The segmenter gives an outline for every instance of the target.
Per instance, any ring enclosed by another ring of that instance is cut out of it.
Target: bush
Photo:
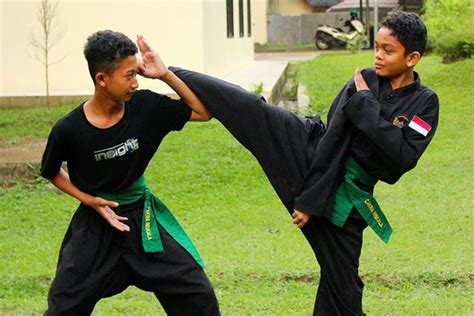
[[[453,62],[460,59],[471,58],[474,51],[474,31],[472,25],[472,20],[474,17],[474,7],[471,1],[459,0],[426,0],[424,7],[423,19],[428,29],[429,41],[429,48],[433,50],[438,54],[442,56],[444,63]]]
[[[448,63],[456,61],[462,59],[471,58],[474,51],[474,41],[471,39],[463,39],[463,34],[459,34],[459,37],[457,37],[453,33],[446,36],[443,35],[434,51],[441,55],[443,59],[443,63]]]

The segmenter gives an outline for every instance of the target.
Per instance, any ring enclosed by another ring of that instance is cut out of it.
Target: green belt
[[[387,243],[392,233],[392,229],[384,214],[373,195],[359,188],[353,181],[357,180],[362,183],[369,186],[374,186],[378,180],[365,172],[355,161],[352,157],[348,157],[345,163],[345,171],[344,180],[337,190],[331,221],[336,225],[342,227],[350,213],[353,207],[355,207],[367,223],[384,242]]]
[[[204,268],[204,263],[194,245],[183,229],[169,210],[157,197],[152,194],[146,183],[144,175],[142,175],[126,190],[115,193],[99,193],[96,195],[110,201],[114,201],[122,205],[126,205],[135,203],[143,199],[144,201],[142,227],[142,241],[145,252],[163,252],[163,247],[158,228],[158,223],[172,236],[174,240],[184,248],[196,261],[200,266]]]

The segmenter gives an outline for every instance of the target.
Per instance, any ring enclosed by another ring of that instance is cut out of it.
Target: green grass
[[[308,44],[288,45],[266,44],[261,45],[257,43],[254,47],[255,52],[277,52],[298,51],[313,51],[317,50],[317,49],[314,43],[310,43]]]
[[[312,252],[303,237],[293,225],[255,160],[232,137],[217,121],[206,123],[190,123],[182,132],[169,134],[147,170],[148,181],[153,190],[173,211],[197,245],[207,265],[207,272],[219,298],[223,315],[311,315],[318,277],[318,269]],[[389,245],[380,242],[372,231],[366,230],[360,271],[365,281],[364,309],[370,315],[473,315],[473,252],[472,239],[474,231],[472,192],[473,166],[472,103],[474,62],[470,60],[444,66],[437,57],[427,56],[418,68],[423,83],[436,90],[440,98],[440,124],[436,136],[416,169],[392,186],[380,184],[375,193],[395,229]],[[54,273],[59,247],[77,202],[42,183],[32,190],[20,185],[0,191],[0,314],[39,314],[45,309],[47,290]],[[365,53],[358,55],[324,55],[298,66],[297,75],[309,88],[312,103],[325,108],[351,75],[355,66],[370,66],[372,57]],[[154,296],[130,287],[120,295],[100,301],[95,311],[96,315],[164,314]],[[25,124],[19,115],[18,126]]]
[[[11,145],[20,144],[40,138],[44,139],[48,135],[52,125],[56,122],[58,118],[69,112],[72,109],[78,105],[76,104],[66,104],[68,105],[53,106],[49,111],[45,105],[25,109],[23,108],[0,109],[0,147]]]

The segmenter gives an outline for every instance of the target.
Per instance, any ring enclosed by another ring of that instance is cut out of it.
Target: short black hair
[[[134,55],[138,52],[137,47],[133,41],[125,35],[119,32],[115,32],[110,30],[105,30],[101,31],[98,31],[87,38],[87,41],[84,47],[84,54],[88,64],[89,72],[95,84],[95,75],[99,72],[104,72],[109,73],[113,72],[116,68],[126,57]]]
[[[405,48],[405,56],[417,50],[422,56],[424,53],[426,48],[427,38],[427,31],[426,27],[419,16],[411,12],[398,11],[385,17],[380,23],[379,28],[385,27],[391,31],[391,35],[395,36]]]

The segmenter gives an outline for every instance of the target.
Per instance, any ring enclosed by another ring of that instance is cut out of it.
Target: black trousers
[[[343,227],[337,227],[328,220],[324,218],[320,218],[312,216],[306,225],[302,228],[302,232],[312,248],[315,254],[320,267],[320,278],[314,308],[313,315],[363,315],[362,306],[362,297],[364,285],[359,275],[359,260],[361,252],[363,237],[363,230],[367,227],[367,223],[360,215],[357,210],[353,209],[348,219]]]
[[[220,315],[218,303],[212,287],[204,271],[186,251],[159,225],[159,229],[164,248],[163,253],[144,253],[141,237],[142,213],[143,202],[136,205],[117,210],[118,213],[128,217],[127,223],[130,227],[130,232],[120,232],[111,227],[103,218],[90,208],[81,205],[74,215],[66,234],[60,251],[56,275],[49,290],[47,315],[87,315],[91,314],[97,302],[102,298],[117,294],[125,290],[130,284],[144,290],[153,292],[160,302],[168,315]]]
[[[252,94],[233,84],[199,73],[177,68],[171,68],[201,99],[209,110],[241,144],[251,152],[257,159],[276,192],[287,209],[292,214],[294,200],[301,189],[304,177],[310,166],[310,161],[316,153],[312,143],[312,123],[311,119],[298,116],[288,111],[266,103],[262,97]],[[321,269],[321,276],[314,311],[314,315],[362,315],[362,296],[363,284],[358,274],[359,259],[362,245],[362,232],[367,225],[357,212],[353,211],[344,227],[339,228],[326,219],[313,216],[302,230],[314,252]]]

